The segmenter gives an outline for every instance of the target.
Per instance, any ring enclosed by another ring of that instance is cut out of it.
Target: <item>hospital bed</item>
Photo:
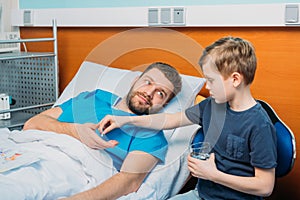
[[[0,187],[1,198],[6,199],[55,199],[68,196],[96,186],[117,172],[112,164],[112,160],[104,150],[94,150],[87,147],[77,140],[66,135],[45,131],[29,130],[25,131],[15,130],[11,131],[5,128],[0,129],[0,145],[2,156],[7,156],[1,160]],[[184,184],[189,174],[186,157],[188,152],[188,145],[192,136],[199,128],[196,124],[171,130],[163,131],[169,143],[168,150],[164,164],[158,164],[146,178],[137,192],[129,194],[119,199],[165,199],[178,193]],[[122,97],[127,93],[131,83],[141,72],[139,71],[113,68],[91,61],[84,61],[76,74],[72,80],[64,90],[55,104],[55,106],[84,91],[91,91],[99,88],[116,94]],[[183,90],[164,108],[163,112],[176,112],[193,105],[195,98],[205,83],[205,79],[198,77],[182,75],[183,81]]]

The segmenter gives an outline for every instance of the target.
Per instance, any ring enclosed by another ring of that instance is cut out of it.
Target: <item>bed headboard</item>
[[[84,60],[104,65],[117,68],[142,71],[150,64],[157,61],[168,63],[173,66],[182,74],[203,77],[198,62],[204,48],[197,42],[191,38],[179,32],[170,29],[160,28],[149,28],[145,31],[146,28],[139,28],[135,29],[132,29],[119,33],[97,45]],[[204,86],[200,93],[200,94],[204,96],[208,94]],[[138,58],[144,58],[142,59],[136,59]]]

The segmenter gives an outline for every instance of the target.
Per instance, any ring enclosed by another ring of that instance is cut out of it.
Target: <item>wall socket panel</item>
[[[285,6],[285,23],[288,24],[298,24],[299,22],[299,5],[297,4],[289,4]]]
[[[185,8],[181,7],[163,7],[161,8],[149,8],[148,11],[148,25],[151,26],[184,26],[185,24],[185,15],[186,11]]]
[[[0,53],[11,52],[20,51],[20,43],[16,42],[17,43],[0,43]],[[4,32],[0,33],[0,40],[18,40],[20,37],[18,32]]]
[[[34,15],[33,10],[24,10],[23,15],[23,22],[24,26],[33,26],[33,17]]]

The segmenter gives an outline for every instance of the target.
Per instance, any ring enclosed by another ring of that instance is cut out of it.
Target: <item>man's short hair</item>
[[[182,87],[182,80],[180,75],[176,69],[170,65],[166,63],[160,62],[155,62],[148,66],[140,76],[142,76],[148,71],[155,68],[161,71],[164,75],[172,84],[174,88],[172,92],[172,94],[169,99],[170,100],[180,92]]]

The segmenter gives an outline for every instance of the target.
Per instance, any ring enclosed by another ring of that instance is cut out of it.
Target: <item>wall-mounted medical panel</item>
[[[151,26],[184,26],[185,24],[185,8],[183,7],[164,7],[158,8],[160,7],[156,7],[152,8],[149,8],[148,11],[148,25]]]
[[[295,12],[300,3],[286,4],[282,3],[278,4],[272,4],[243,4],[221,5],[210,5],[170,7],[163,6],[159,7],[120,7],[98,8],[87,8],[33,9],[18,9],[12,12],[12,24],[15,26],[51,26],[49,21],[56,18],[58,26],[94,27],[134,27],[157,26],[167,26],[208,27],[219,27],[232,26],[239,27],[256,26],[265,27],[269,26],[273,27],[295,25],[300,25],[298,21],[289,20],[289,17],[299,19],[299,12]],[[27,23],[24,13],[30,13],[31,22]]]

